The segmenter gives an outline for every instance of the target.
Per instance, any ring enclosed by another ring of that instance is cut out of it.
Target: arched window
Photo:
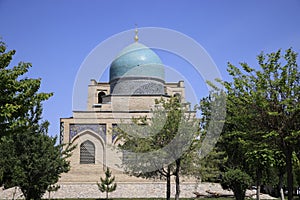
[[[93,143],[90,141],[88,140],[84,142],[80,145],[80,164],[95,164],[95,147]]]
[[[178,93],[176,93],[172,96],[180,98],[182,96]]]
[[[99,104],[103,103],[103,96],[106,95],[104,92],[99,92],[98,95],[98,102]]]
[[[172,96],[176,97],[179,102],[181,102],[181,95],[178,93],[176,93]]]

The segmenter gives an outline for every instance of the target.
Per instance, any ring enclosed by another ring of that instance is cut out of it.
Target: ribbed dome
[[[142,44],[137,42],[136,42],[124,48],[115,59],[112,63],[110,67],[110,82],[116,79],[130,77],[140,77],[138,78],[144,77],[155,78],[164,81],[164,67],[158,55],[149,48]]]

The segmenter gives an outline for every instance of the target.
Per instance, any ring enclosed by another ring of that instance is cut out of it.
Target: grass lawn
[[[165,198],[109,198],[109,200],[165,200]],[[200,200],[231,200],[234,198],[197,198]],[[180,198],[180,200],[195,200],[195,198]],[[105,200],[105,198],[100,198],[102,199],[79,199],[82,200]],[[64,200],[76,200],[74,199],[61,199]],[[174,200],[174,198],[172,198],[170,199]]]

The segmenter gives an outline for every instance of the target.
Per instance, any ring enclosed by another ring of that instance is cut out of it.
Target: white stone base
[[[144,182],[140,183],[126,182],[118,182],[116,191],[109,193],[109,198],[165,198],[166,194],[166,182]],[[59,183],[60,189],[56,192],[51,192],[51,198],[55,199],[62,198],[106,198],[105,193],[101,193],[98,189],[96,183]],[[204,195],[209,194],[205,191],[221,194],[233,194],[231,191],[223,190],[219,184],[213,183],[189,183],[185,182],[180,185],[181,192],[179,197],[186,198],[194,198],[195,196],[194,191]],[[6,190],[0,189],[0,199],[12,199],[15,189],[11,188]],[[22,198],[22,194],[20,190],[16,189],[15,199]],[[171,192],[171,197],[175,197],[175,185],[176,184],[172,183]],[[250,195],[255,199],[255,190],[249,191],[248,189],[247,193],[248,197]],[[260,199],[276,199],[268,195],[262,194]],[[44,194],[44,198],[48,198],[48,193]]]

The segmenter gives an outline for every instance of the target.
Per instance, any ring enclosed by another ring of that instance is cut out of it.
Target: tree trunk
[[[280,172],[279,177],[278,189],[278,193],[280,197],[281,200],[284,200],[284,198],[283,185],[284,173],[282,172]]]
[[[283,188],[280,188],[280,196],[281,200],[282,200],[286,199],[284,197],[284,193]]]
[[[261,185],[259,184],[257,184],[256,198],[258,200],[260,200],[260,195]]]
[[[179,200],[180,190],[180,179],[179,175],[181,160],[180,158],[175,161],[176,165],[175,179],[176,185],[176,189],[175,200]]]
[[[106,199],[108,199],[108,191],[106,191]]]
[[[166,200],[170,200],[171,194],[171,179],[170,181],[171,177],[170,168],[168,165],[167,170],[167,176],[166,174],[167,183],[166,198]]]
[[[261,179],[262,175],[260,169],[258,169],[256,173],[257,177],[256,186],[257,187],[256,194],[256,199],[259,200],[260,200],[260,196],[261,186]]]
[[[289,147],[287,147],[286,154],[286,163],[287,179],[288,195],[288,200],[293,200],[293,176],[292,167],[293,169],[292,162],[292,152],[293,152],[291,148]]]

